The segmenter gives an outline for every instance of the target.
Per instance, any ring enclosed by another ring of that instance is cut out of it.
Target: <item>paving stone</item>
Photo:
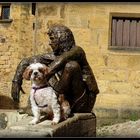
[[[140,120],[136,120],[138,121],[130,121],[122,123],[120,123],[108,126],[105,126],[97,128],[97,135],[95,136],[100,137],[121,137],[126,138],[124,137],[136,138],[140,137],[140,128],[139,130],[140,124]]]

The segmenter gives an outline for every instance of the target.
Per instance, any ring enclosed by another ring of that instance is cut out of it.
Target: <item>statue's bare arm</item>
[[[83,61],[86,61],[85,57],[85,53],[81,47],[75,47],[70,50],[71,51],[65,52],[60,56],[55,59],[55,61],[53,61],[50,65],[50,71],[48,77],[48,78],[50,77],[63,68],[67,62],[72,61],[76,61],[80,63],[78,64],[83,63],[85,62]]]

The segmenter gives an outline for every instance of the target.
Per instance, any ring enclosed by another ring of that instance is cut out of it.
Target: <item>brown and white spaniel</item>
[[[69,103],[66,99],[65,101],[64,95],[59,95],[59,93],[57,97],[56,92],[51,86],[50,86],[46,79],[46,75],[47,75],[49,69],[46,65],[39,63],[32,63],[26,68],[23,74],[23,78],[27,80],[31,80],[31,84],[30,99],[31,104],[32,112],[34,116],[33,120],[28,124],[37,124],[40,120],[41,112],[45,112],[50,116],[52,116],[52,124],[56,124],[63,120],[67,119],[69,116],[71,111]]]

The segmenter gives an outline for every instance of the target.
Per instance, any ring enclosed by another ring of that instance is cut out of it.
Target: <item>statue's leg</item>
[[[74,61],[69,61],[65,66],[61,77],[59,82],[58,83],[55,87],[56,91],[58,91],[59,94],[64,94],[65,96],[68,100],[69,101],[72,108],[72,112],[91,112],[92,110],[93,104],[96,101],[92,101],[92,103],[92,104],[89,104],[91,101],[89,101],[89,94],[86,88],[86,85],[82,78],[82,72],[80,67],[78,63]],[[85,90],[85,94],[83,94],[84,92]],[[93,98],[93,99],[94,100],[96,97]]]

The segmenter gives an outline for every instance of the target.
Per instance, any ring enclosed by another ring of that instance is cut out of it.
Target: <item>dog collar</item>
[[[49,86],[47,85],[49,84],[43,86],[37,87],[33,87],[31,88],[35,90],[35,91],[39,89],[41,89]]]

